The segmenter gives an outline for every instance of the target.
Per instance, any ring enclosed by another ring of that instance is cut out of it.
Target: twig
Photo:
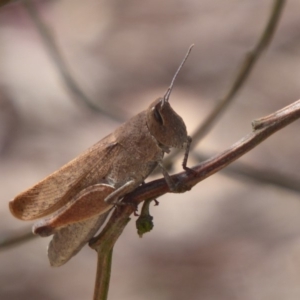
[[[97,258],[97,274],[95,282],[95,287],[93,300],[98,300],[107,299],[109,288],[110,279],[111,271],[112,258],[113,248],[109,249],[111,250],[104,251],[98,250],[97,253],[98,257]]]
[[[30,227],[19,231],[8,234],[5,236],[1,236],[0,239],[0,250],[6,250],[6,249],[20,244],[30,240],[36,237],[37,236],[33,234]]]
[[[8,4],[11,4],[18,1],[16,0],[0,0],[0,7]]]
[[[227,150],[199,164],[192,168],[195,172],[182,172],[172,176],[172,178],[175,182],[179,182],[185,186],[186,190],[190,189],[198,183],[223,168],[254,148],[271,135],[294,121],[300,117],[300,99],[292,104],[281,110],[280,109],[281,115],[280,120],[269,125],[261,129],[256,130],[243,138],[232,146]],[[147,199],[151,199],[156,198],[170,191],[164,179],[159,179],[146,184],[140,187],[126,197],[126,199],[137,204]],[[276,117],[277,112],[271,115],[272,116]],[[128,210],[127,206],[124,207]]]
[[[287,114],[289,110],[293,111],[297,106],[297,104],[299,109],[300,107],[300,101],[298,104],[296,101],[296,104],[294,103],[280,110],[275,113],[265,117],[252,121],[252,126],[254,130],[261,129],[269,126],[274,123],[279,122],[280,122],[286,118],[287,118]]]
[[[270,43],[273,37],[282,12],[286,0],[275,0],[273,4],[272,10],[269,19],[265,28],[257,44],[251,52],[247,53],[235,79],[234,80],[232,85],[229,90],[212,111],[199,126],[192,135],[193,142],[191,145],[191,149],[194,149],[202,138],[207,134],[213,125],[233,100],[236,95],[243,85],[247,79],[255,64],[264,50],[265,50]],[[180,150],[175,150],[168,157],[165,161],[165,166],[170,166],[175,157],[179,154]]]
[[[116,227],[105,227],[97,237],[96,237],[89,243],[90,247],[96,250],[98,255],[97,258],[97,269],[95,285],[94,294],[94,300],[102,300],[107,299],[108,292],[110,279],[111,267],[113,246],[121,234],[123,230],[127,224],[130,220],[129,215],[122,218],[122,217],[118,218],[119,222]],[[115,210],[115,214],[118,215],[119,210]],[[103,239],[102,236],[106,236]]]
[[[99,106],[94,104],[81,89],[76,81],[73,77],[61,53],[53,35],[48,27],[39,15],[34,5],[31,0],[23,0],[22,3],[24,7],[34,23],[49,54],[61,75],[66,85],[72,94],[86,106],[92,110],[98,112],[100,112],[118,121],[124,121],[124,113],[119,112],[114,109],[114,111],[109,111],[99,107]]]
[[[291,123],[300,117],[300,99],[287,107],[280,110],[280,115],[278,118],[278,111],[267,117],[272,118],[274,122],[265,126],[264,128],[256,130],[243,138],[228,149],[221,153],[211,158],[192,168],[194,171],[182,172],[172,176],[172,180],[178,183],[182,188],[182,192],[188,191],[194,186],[201,181],[222,169],[243,155],[251,150],[274,133]],[[157,198],[166,193],[170,192],[166,181],[162,178],[143,185],[138,188],[123,199],[124,203],[132,203],[135,205],[127,205],[118,207],[114,212],[104,229],[99,236],[94,239],[92,245],[96,245],[101,248],[101,245],[106,245],[109,240],[109,250],[112,249],[117,237],[121,234],[129,220],[129,217],[135,210],[134,206],[146,200]],[[93,298],[104,300],[105,298]],[[101,289],[96,286],[95,289]]]
[[[275,171],[270,171],[256,168],[247,164],[239,162],[234,163],[221,171],[231,176],[240,178],[241,176],[250,180],[255,181],[261,184],[261,183],[270,184],[280,188],[292,191],[300,194],[300,187],[299,180],[295,179],[296,178],[286,176]],[[193,153],[193,157],[200,162],[206,160],[209,156],[206,154]]]

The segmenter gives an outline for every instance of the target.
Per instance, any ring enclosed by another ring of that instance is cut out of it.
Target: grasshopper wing
[[[23,220],[31,220],[43,217],[54,212],[67,203],[77,194],[86,187],[105,180],[105,176],[109,170],[114,157],[120,149],[117,144],[113,135],[111,134],[91,147],[76,158],[29,189],[21,193],[17,197],[10,201],[9,205],[11,213],[16,217]]]
[[[71,258],[79,252],[82,248],[96,233],[105,221],[109,213],[110,212],[105,213],[80,222],[69,225],[60,229],[54,234],[52,239],[48,247],[48,256],[51,266],[57,267],[64,264]]]

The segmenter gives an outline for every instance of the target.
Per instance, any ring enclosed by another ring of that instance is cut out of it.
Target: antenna
[[[164,96],[163,99],[162,105],[165,103],[163,102],[168,102],[170,94],[171,94],[175,80],[179,72],[183,66],[187,59],[191,51],[194,46],[194,44],[192,44],[189,48],[184,58],[176,72],[171,82],[171,83]]]

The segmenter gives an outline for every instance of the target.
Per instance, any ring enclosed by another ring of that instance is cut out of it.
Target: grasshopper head
[[[149,130],[152,135],[157,141],[162,149],[166,152],[170,152],[167,150],[172,147],[177,148],[183,148],[188,144],[188,139],[186,127],[184,122],[182,118],[173,110],[168,101],[176,78],[180,70],[184,64],[190,53],[194,45],[191,45],[188,50],[184,58],[176,72],[172,80],[170,85],[165,94],[164,97],[159,98],[152,103],[149,107],[147,111],[147,123]]]
[[[149,130],[152,135],[158,142],[163,148],[169,148],[173,147],[178,148],[183,148],[188,140],[186,127],[184,122],[182,118],[173,110],[168,101],[164,98],[159,98],[149,105],[147,112],[147,123]]]

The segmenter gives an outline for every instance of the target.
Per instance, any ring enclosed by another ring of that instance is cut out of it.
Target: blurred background
[[[32,224],[13,219],[8,209],[8,201],[70,160],[112,131],[122,122],[146,108],[156,98],[164,94],[189,45],[196,45],[178,78],[170,99],[172,106],[184,118],[189,134],[199,125],[229,88],[245,55],[257,42],[268,20],[273,2],[269,0],[218,1],[204,0],[147,1],[95,0],[45,0],[34,2],[37,13],[54,37],[64,61],[79,87],[91,101],[107,113],[97,113],[84,104],[67,86],[26,6],[19,2],[0,7],[0,240],[24,230],[29,232]],[[180,195],[168,194],[159,199],[160,205],[151,209],[155,226],[153,230],[140,239],[136,233],[134,216],[115,246],[109,299],[198,299],[207,300],[300,299],[300,200],[297,185],[300,181],[300,146],[298,121],[277,133],[234,164],[254,168],[259,173],[268,172],[277,178],[286,178],[286,187],[264,182],[236,173],[222,171],[194,187],[192,191]],[[255,67],[250,77],[235,100],[193,152],[209,156],[224,150],[251,131],[251,121],[275,111],[300,98],[300,1],[290,0],[286,5],[272,42]],[[46,252],[49,238],[37,238],[0,252],[0,299],[92,299],[96,267],[96,253],[87,246],[66,265],[59,268],[50,268]],[[191,154],[190,167],[198,162]],[[287,186],[292,182],[296,183],[293,188]]]

